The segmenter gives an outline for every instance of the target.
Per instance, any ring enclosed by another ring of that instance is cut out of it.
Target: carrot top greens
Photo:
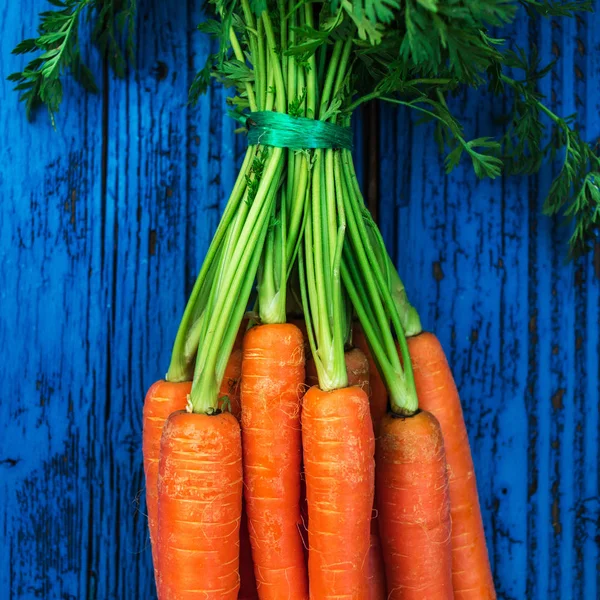
[[[568,254],[575,259],[588,251],[597,237],[600,220],[600,192],[597,181],[600,171],[600,159],[576,129],[575,114],[562,118],[547,107],[537,84],[551,71],[553,65],[541,65],[536,50],[529,53],[502,38],[503,28],[512,22],[520,9],[535,17],[572,17],[581,11],[592,11],[592,0],[563,2],[544,0],[300,0],[290,5],[280,0],[253,0],[245,5],[238,0],[216,0],[206,8],[215,16],[201,24],[198,29],[217,38],[218,48],[193,80],[189,97],[195,102],[214,75],[240,91],[231,103],[244,108],[254,103],[262,111],[269,94],[269,56],[259,41],[265,34],[261,24],[249,41],[254,62],[248,61],[237,38],[247,36],[247,14],[259,15],[266,10],[272,16],[276,45],[284,70],[306,65],[314,58],[317,79],[321,84],[328,55],[337,40],[352,40],[351,61],[354,67],[344,102],[330,108],[346,115],[369,99],[377,98],[410,107],[425,121],[435,121],[435,142],[446,155],[446,169],[449,173],[465,155],[472,162],[477,177],[536,173],[544,162],[558,157],[563,163],[551,186],[543,210],[548,215],[560,214],[574,223]],[[53,120],[62,100],[61,77],[67,70],[92,92],[97,90],[91,71],[81,60],[79,45],[79,22],[91,20],[93,40],[119,76],[125,73],[126,57],[133,58],[136,0],[49,0],[55,9],[42,13],[37,37],[22,41],[14,50],[15,54],[38,52],[22,71],[11,75],[29,116],[41,105],[46,105]],[[486,88],[506,98],[505,130],[501,138],[466,139],[460,119],[450,111],[447,99],[465,87]],[[288,82],[288,103],[299,103],[305,86],[303,81]],[[297,18],[309,5],[316,18],[310,24]],[[255,99],[247,90],[256,86]]]
[[[296,269],[309,339],[322,390],[332,390],[348,385],[344,354],[352,308],[360,320],[390,395],[392,411],[410,415],[419,408],[405,335],[420,331],[419,317],[411,307],[376,226],[364,205],[349,149],[349,124],[354,109],[374,98],[413,109],[423,120],[435,122],[433,140],[446,155],[446,171],[451,171],[466,155],[479,178],[537,171],[545,160],[562,156],[562,167],[551,185],[544,211],[550,214],[562,213],[575,221],[569,251],[574,258],[586,252],[597,235],[600,218],[600,159],[578,133],[573,117],[561,118],[546,106],[537,84],[552,68],[540,65],[536,52],[529,55],[498,37],[522,6],[532,15],[572,17],[577,11],[591,11],[590,0],[570,3],[502,0],[214,0],[206,5],[210,17],[198,28],[217,39],[217,48],[193,80],[189,96],[193,103],[215,77],[235,91],[229,99],[232,116],[247,126],[249,143],[245,160],[182,319],[167,378],[172,381],[194,380],[188,409],[209,414],[217,410],[220,383],[240,324],[257,285],[255,309],[260,322],[277,323],[286,321],[288,277]],[[93,90],[91,73],[80,60],[78,30],[81,18],[94,18],[93,37],[118,73],[124,74],[125,53],[132,54],[134,0],[52,0],[56,10],[41,14],[40,37],[19,43],[15,53],[41,51],[22,72],[11,75],[29,112],[45,103],[53,116],[62,101],[60,74],[69,69]],[[466,87],[484,87],[506,99],[505,132],[499,139],[486,137],[469,140],[447,100]],[[289,130],[276,132],[276,121],[288,120]],[[307,123],[318,119],[319,136]],[[124,35],[126,51],[116,41]]]
[[[13,50],[13,54],[40,53],[29,61],[23,71],[10,74],[8,79],[16,83],[15,90],[21,93],[19,97],[25,104],[27,117],[32,118],[35,110],[44,104],[47,108],[53,123],[63,97],[61,77],[67,70],[88,91],[96,93],[98,89],[91,70],[82,62],[79,41],[79,28],[81,20],[92,21],[91,36],[93,42],[118,76],[124,78],[127,60],[133,60],[135,49],[134,33],[136,9],[136,0],[47,0],[55,8],[41,13],[37,37],[24,39]]]

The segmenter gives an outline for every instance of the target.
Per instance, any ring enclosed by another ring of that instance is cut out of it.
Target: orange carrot
[[[158,582],[158,563],[157,550],[158,528],[158,492],[157,485],[158,477],[160,442],[163,430],[164,423],[171,413],[186,408],[187,397],[191,389],[191,382],[173,383],[161,380],[155,383],[149,388],[144,402],[143,415],[143,447],[144,467],[146,482],[146,502],[155,578]]]
[[[300,407],[304,384],[304,344],[300,330],[292,324],[269,324],[250,328],[244,339],[241,392],[242,408],[242,427],[244,462],[244,490],[257,586],[261,600],[269,599],[304,600],[308,598],[308,582],[300,527],[300,478],[301,456]]]
[[[303,547],[306,564],[308,560],[308,508],[306,496],[306,487],[304,473],[304,468],[302,463],[301,470],[300,509],[301,513],[300,531],[303,539]],[[304,342],[305,370],[305,387],[302,394],[310,387],[306,380],[309,375],[309,369],[316,375],[316,367],[312,359],[309,341],[305,322],[303,318],[292,318],[287,321],[299,328],[302,334]]]
[[[487,551],[473,463],[459,396],[443,350],[437,338],[432,333],[422,333],[418,336],[407,338],[420,406],[436,416],[442,428],[448,465],[452,521],[452,549],[454,594],[457,600],[490,600],[496,597]]]
[[[376,438],[378,433],[381,420],[387,411],[388,397],[386,386],[378,370],[363,330],[357,321],[353,326],[353,331],[352,338],[353,344],[363,352],[367,358],[369,367],[370,399],[370,409]]]
[[[179,411],[172,414],[166,422],[161,441],[158,486],[158,554],[159,576],[158,588],[160,600],[237,600],[240,585],[239,568],[239,535],[242,506],[242,457],[240,427],[234,416],[227,412],[214,415],[198,414]]]
[[[247,514],[244,506],[242,512],[242,518],[240,526],[240,587],[238,600],[254,600],[258,599],[258,595],[254,571],[254,566],[252,558],[251,547],[247,519]]]
[[[310,345],[308,339],[308,337],[305,320],[301,318],[289,319],[288,323],[295,325],[301,331],[303,338],[304,343],[304,347],[305,359],[308,359],[310,352]]]
[[[367,359],[363,352],[357,348],[353,349],[345,352],[344,356],[348,377],[348,387],[355,386],[361,387],[370,398],[370,389],[369,364]],[[311,356],[306,359],[306,386],[311,387],[318,384],[318,376],[315,363]]]
[[[453,596],[450,538],[451,528],[448,481],[442,434],[437,420],[429,412],[419,412],[411,417],[398,417],[388,414],[383,418],[377,445],[377,490],[380,534],[383,549],[389,600],[451,600]]]
[[[369,568],[368,572],[370,599],[385,598],[385,576],[377,526],[376,511],[374,511],[371,527],[371,547],[369,553]],[[355,348],[345,353],[345,360],[348,376],[348,386],[357,386],[361,388],[370,396],[370,366],[366,356],[361,349]],[[309,386],[318,385],[318,378],[314,360],[310,357],[306,362],[306,381]],[[373,405],[370,403],[371,410]]]
[[[374,439],[366,392],[357,387],[349,387],[325,392],[316,386],[309,389],[304,398],[302,414],[302,435],[309,515],[309,567],[310,597],[321,600],[342,599],[366,600],[368,596],[368,561],[370,541],[370,526],[374,488]]]

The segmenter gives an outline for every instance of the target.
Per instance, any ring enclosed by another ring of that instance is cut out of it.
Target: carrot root
[[[408,338],[408,344],[420,406],[435,415],[440,423],[443,434],[449,473],[449,481],[452,523],[452,550],[454,595],[457,600],[494,600],[496,595],[487,550],[473,462],[459,395],[443,350],[436,336],[429,332]]]
[[[149,388],[144,402],[143,415],[143,436],[142,441],[146,487],[146,502],[155,578],[158,582],[158,547],[158,479],[160,442],[165,422],[171,413],[185,408],[191,388],[191,382],[175,383],[159,380]]]
[[[380,533],[383,550],[389,600],[452,600],[451,530],[450,507],[447,472],[442,435],[438,422],[431,413],[421,412],[412,417],[402,418],[388,415],[382,420],[380,434],[377,443],[377,491]]]
[[[368,578],[370,530],[374,488],[374,440],[367,395],[361,388],[353,387],[326,392],[312,386],[305,395],[302,414],[302,434],[309,518],[309,569],[310,597],[321,600],[345,599],[364,600],[368,599]]]
[[[240,585],[239,566],[239,537],[242,506],[242,460],[240,426],[234,416],[229,413],[214,415],[196,414],[179,411],[171,415],[165,425],[161,442],[158,487],[158,534],[159,600],[237,600]]]
[[[244,462],[244,491],[257,587],[261,600],[306,600],[308,596],[307,571],[300,528],[301,458],[300,406],[304,385],[304,345],[301,331],[292,324],[271,324],[254,327],[249,330],[244,339],[241,394],[242,404],[242,427]]]

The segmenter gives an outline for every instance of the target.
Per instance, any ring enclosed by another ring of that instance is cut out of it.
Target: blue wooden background
[[[193,28],[202,19],[200,2],[140,1],[137,31],[139,52],[135,71],[124,81],[115,79],[95,53],[85,51],[101,84],[101,94],[88,95],[69,83],[55,132],[43,113],[29,125],[5,75],[22,67],[24,59],[8,55],[18,40],[32,35],[44,0],[0,1],[0,101],[1,111],[0,172],[0,349],[0,581],[1,599],[138,600],[154,597],[143,497],[141,410],[145,389],[165,372],[177,322],[232,182],[241,146],[223,112],[224,93],[216,88],[193,109],[185,103],[189,83],[208,46]],[[539,214],[553,171],[547,166],[538,177],[477,182],[467,164],[446,177],[427,130],[416,128],[407,113],[382,106],[379,149],[380,223],[410,294],[428,328],[436,331],[448,353],[463,399],[476,466],[490,554],[500,599],[593,599],[599,597],[599,330],[600,248],[580,263],[563,263],[569,230]],[[559,59],[554,73],[541,84],[553,107],[563,115],[578,111],[586,140],[600,137],[600,14],[576,20],[537,22],[520,19],[511,33],[522,45],[537,44],[545,58]],[[472,131],[482,135],[494,130],[494,118],[504,108],[498,100],[470,95],[456,101]]]

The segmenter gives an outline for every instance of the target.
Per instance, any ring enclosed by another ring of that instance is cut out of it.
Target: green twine
[[[245,124],[248,130],[248,141],[250,145],[266,145],[295,150],[324,148],[345,149],[352,150],[352,130],[332,123],[270,111],[259,111],[261,112],[241,113],[233,112],[229,113],[233,118]]]

